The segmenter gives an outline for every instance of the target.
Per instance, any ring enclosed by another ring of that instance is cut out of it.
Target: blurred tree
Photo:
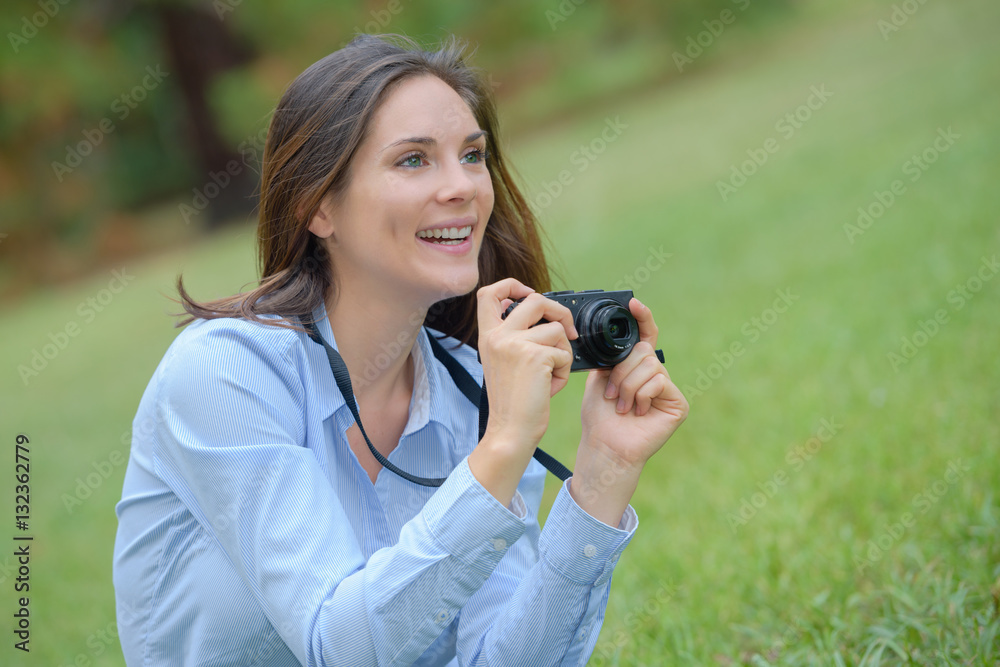
[[[223,137],[209,102],[210,91],[214,79],[226,70],[244,65],[253,59],[254,53],[247,40],[232,33],[222,19],[225,14],[202,5],[191,5],[184,3],[154,3],[153,12],[162,31],[164,46],[174,71],[175,83],[184,101],[189,128],[188,139],[191,151],[196,156],[207,183],[224,179],[225,185],[218,185],[219,194],[211,198],[209,224],[213,226],[250,209],[255,180],[250,172],[242,168],[242,156]],[[233,165],[241,165],[238,173]]]
[[[29,284],[59,280],[152,245],[141,233],[144,207],[171,201],[176,208],[159,217],[160,226],[188,230],[236,217],[252,208],[256,174],[255,159],[261,152],[269,113],[287,84],[309,64],[346,44],[356,32],[403,33],[429,45],[454,32],[478,47],[473,62],[488,72],[509,126],[525,127],[572,111],[575,107],[680,75],[672,57],[690,39],[715,26],[723,10],[736,13],[741,27],[752,25],[789,6],[792,0],[551,0],[440,0],[431,4],[403,0],[286,0],[280,4],[235,0],[7,0],[0,13],[0,211],[0,295],[12,293]]]

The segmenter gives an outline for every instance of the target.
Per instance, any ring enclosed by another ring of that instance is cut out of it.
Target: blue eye
[[[484,149],[476,149],[464,155],[462,160],[467,164],[478,164],[486,162],[488,155],[487,151]]]

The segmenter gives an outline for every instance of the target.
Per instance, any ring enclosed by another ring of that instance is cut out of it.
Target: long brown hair
[[[412,76],[434,75],[453,88],[467,104],[486,135],[489,168],[495,199],[479,256],[479,287],[510,276],[540,292],[550,289],[550,278],[535,218],[507,168],[498,136],[496,110],[491,88],[476,71],[465,63],[465,45],[450,36],[437,51],[426,51],[406,37],[359,35],[348,45],[308,67],[286,90],[271,119],[262,162],[258,232],[259,285],[251,291],[207,302],[196,302],[185,290],[180,276],[176,284],[185,313],[179,327],[199,318],[240,317],[266,324],[298,328],[298,319],[311,319],[313,309],[325,301],[334,287],[331,260],[322,243],[308,229],[309,222],[325,197],[341,194],[348,183],[350,162],[365,137],[373,116],[393,85]],[[477,345],[476,291],[434,304],[424,323],[472,345]]]

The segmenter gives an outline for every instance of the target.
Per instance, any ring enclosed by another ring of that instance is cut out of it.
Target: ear
[[[309,222],[308,229],[316,236],[322,239],[326,239],[334,236],[335,229],[333,212],[331,202],[327,199],[322,202],[313,215]]]

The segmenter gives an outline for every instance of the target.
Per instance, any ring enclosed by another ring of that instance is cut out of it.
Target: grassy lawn
[[[648,467],[634,502],[642,525],[618,566],[605,625],[592,665],[995,665],[1000,658],[1000,372],[1000,190],[992,179],[1000,177],[999,5],[988,0],[925,3],[896,30],[883,36],[877,21],[890,19],[892,4],[861,8],[850,2],[808,10],[749,53],[726,45],[741,38],[739,19],[706,50],[704,65],[666,88],[588,109],[564,124],[512,140],[513,157],[548,230],[563,288],[632,288],[655,312],[668,368],[692,401],[691,418]],[[31,522],[31,583],[31,654],[15,652],[9,631],[0,664],[122,665],[114,627],[111,557],[131,419],[150,375],[173,337],[171,284],[179,271],[201,298],[229,294],[254,277],[251,228],[216,236],[195,247],[135,262],[64,290],[41,293],[0,318],[5,359],[0,412],[12,474],[14,439],[21,432],[31,439]],[[553,420],[542,446],[571,465],[577,437],[581,376],[554,400]],[[0,554],[6,628],[15,609],[13,547]],[[35,351],[53,357],[37,376],[19,377]],[[3,498],[13,499],[13,474],[3,475]]]

